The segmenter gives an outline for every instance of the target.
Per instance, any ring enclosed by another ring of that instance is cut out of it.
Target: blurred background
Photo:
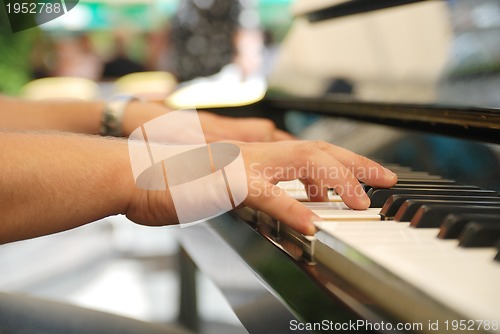
[[[33,79],[57,76],[81,77],[97,81],[110,81],[129,73],[148,71],[167,71],[173,74],[179,83],[203,76],[213,75],[230,63],[240,64],[245,76],[262,70],[260,60],[253,57],[263,49],[271,55],[274,45],[282,39],[291,21],[289,6],[292,0],[250,0],[232,1],[210,0],[82,0],[67,13],[38,27],[11,34],[4,11],[2,12],[0,50],[3,62],[0,66],[0,76],[7,79],[0,84],[0,92],[18,95],[24,84]]]

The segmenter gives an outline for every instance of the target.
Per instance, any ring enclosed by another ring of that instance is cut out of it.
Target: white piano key
[[[303,202],[309,201],[309,199],[307,193],[304,189],[286,189],[286,193],[291,197]],[[335,195],[329,191],[328,195],[329,201],[336,202],[342,202],[342,200],[340,196],[339,195]]]
[[[294,190],[305,189],[304,184],[297,179],[295,180],[285,181],[281,181],[277,183],[277,186],[284,190]]]
[[[324,243],[332,242],[331,246],[338,251],[350,247],[403,280],[416,287],[424,293],[455,310],[459,313],[467,315],[470,319],[491,320],[499,320],[500,310],[500,264],[493,261],[496,250],[492,248],[480,249],[467,249],[459,247],[457,240],[444,240],[436,238],[438,229],[418,229],[409,227],[405,224],[393,222],[371,222],[367,221],[357,222],[338,221],[336,222],[323,222],[316,224],[320,232],[316,234],[317,239]]]
[[[343,202],[306,202],[302,204],[313,210],[350,210],[350,208]]]
[[[348,249],[354,249],[381,267],[445,305],[474,320],[500,320],[500,264],[492,260],[498,250],[491,248],[480,248],[474,249],[458,247],[458,240],[443,240],[437,238],[438,229],[418,229],[409,227],[409,222],[380,221],[380,208],[358,211],[349,209],[338,196],[330,194],[330,202],[322,203],[307,202],[303,203],[326,221],[315,224],[320,232],[313,237],[309,237],[310,242],[317,238],[322,242],[331,242],[332,247],[341,252],[349,252]],[[308,200],[304,187],[300,181],[284,185],[285,190],[292,196],[302,201]],[[402,171],[400,177],[410,177],[416,179],[440,179],[440,177],[422,172],[418,173]],[[332,269],[336,263],[331,263]]]
[[[305,185],[298,180],[292,180],[290,181],[281,181],[277,183],[277,186],[286,191],[289,196],[294,198],[302,202],[306,202],[310,200],[305,189]],[[343,202],[340,196],[336,194],[333,190],[328,190],[328,197],[331,202]]]
[[[313,209],[312,211],[324,220],[382,220],[379,214],[380,210],[379,208],[371,208],[364,210],[354,210],[350,209],[346,207],[347,208],[341,209],[329,209]]]
[[[426,252],[430,256],[422,257],[408,257],[408,254],[388,246],[367,248],[364,252],[369,251],[371,257],[388,269],[395,273],[400,277],[416,286],[421,290],[443,303],[457,309],[458,313],[466,314],[472,319],[498,320],[500,306],[499,302],[500,296],[498,289],[500,278],[500,267],[493,262],[493,252],[474,253],[459,255],[455,253],[458,246],[445,250],[436,247],[431,253],[428,244]],[[441,254],[447,261],[439,261],[435,259],[436,252]]]

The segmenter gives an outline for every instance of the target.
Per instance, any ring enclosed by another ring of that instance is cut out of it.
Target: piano
[[[500,97],[497,84],[500,78],[500,0],[417,1],[413,0],[305,0],[294,3],[294,21],[280,48],[266,95],[262,100],[247,106],[213,109],[222,114],[252,114],[273,118],[278,124],[298,127],[302,138],[325,140],[377,159],[398,174],[398,184],[389,190],[364,187],[373,202],[367,211],[349,210],[331,188],[329,202],[309,202],[301,182],[282,182],[280,186],[323,218],[314,237],[304,236],[263,213],[243,208],[183,230],[182,245],[195,264],[220,287],[248,333],[325,332],[382,333],[500,333]],[[243,299],[239,293],[246,288],[255,292],[251,298]]]

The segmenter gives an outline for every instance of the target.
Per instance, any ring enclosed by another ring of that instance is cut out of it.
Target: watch
[[[105,107],[102,116],[101,120],[100,133],[103,136],[107,136],[122,137],[122,123],[125,110],[128,104],[132,101],[139,100],[139,99],[133,96],[125,95],[119,95],[109,98],[106,102]]]

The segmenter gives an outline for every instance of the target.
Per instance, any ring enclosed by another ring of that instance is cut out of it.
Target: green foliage
[[[30,52],[38,30],[35,28],[16,33],[12,32],[4,7],[2,2],[0,6],[0,93],[14,95],[18,93],[22,86],[28,82],[31,78],[30,69]],[[26,17],[27,20],[32,18]]]

